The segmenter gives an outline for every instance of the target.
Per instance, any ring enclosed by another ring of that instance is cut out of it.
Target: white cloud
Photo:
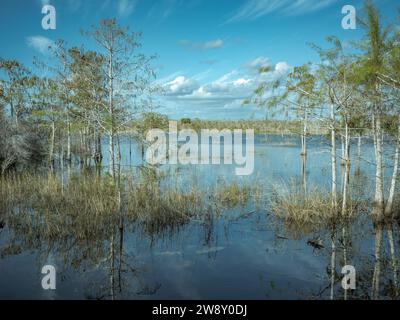
[[[49,52],[50,47],[54,45],[54,42],[50,39],[43,36],[31,36],[26,39],[27,45],[32,48],[45,55],[50,53]]]
[[[245,115],[248,110],[242,112],[242,103],[244,99],[249,98],[260,83],[265,82],[272,82],[287,75],[291,68],[287,62],[283,61],[271,66],[271,72],[261,74],[258,72],[253,72],[260,66],[268,65],[268,58],[264,57],[259,57],[231,71],[211,81],[203,82],[195,76],[187,77],[180,75],[165,82],[164,87],[167,88],[166,100],[166,104],[172,106],[175,114],[181,114],[186,111],[189,105],[192,110],[201,110],[201,114],[206,114],[209,112],[215,113],[231,110]]]
[[[164,85],[165,89],[166,87],[167,95],[176,96],[180,96],[190,94],[199,87],[197,83],[198,82],[193,79],[189,79],[183,76],[179,76],[174,79],[174,80],[168,82]]]
[[[252,81],[249,79],[240,78],[238,79],[233,82],[234,86],[238,87],[243,86],[244,86],[250,83]]]
[[[284,61],[285,62],[278,62],[275,67],[275,72],[283,75],[287,73],[291,68],[288,63]]]
[[[134,11],[136,8],[138,1],[139,0],[119,0],[118,3],[118,15],[121,17],[127,17],[131,15]]]
[[[255,20],[262,17],[276,12],[287,15],[301,15],[317,11],[325,8],[338,1],[336,0],[249,0],[235,12],[232,15],[226,22],[228,23],[240,21]]]
[[[198,49],[205,50],[221,48],[224,44],[224,41],[221,39],[214,39],[216,40],[212,40],[204,42],[194,42],[187,40],[181,40],[180,43],[182,45],[190,47],[194,49]]]
[[[216,39],[216,40],[209,41],[203,44],[203,49],[213,49],[222,47],[224,45],[224,41],[220,39]]]
[[[196,90],[190,95],[191,97],[204,98],[211,97],[212,95],[211,93],[206,91],[206,90],[203,86],[201,87]]]
[[[253,69],[257,71],[262,67],[266,67],[269,66],[269,59],[266,57],[261,56],[259,57],[246,63],[245,66],[246,67],[250,69]]]

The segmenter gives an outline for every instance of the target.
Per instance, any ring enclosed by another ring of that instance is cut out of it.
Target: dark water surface
[[[330,158],[328,141],[321,137],[313,137],[310,141],[306,169],[303,173],[297,137],[257,136],[255,151],[255,172],[252,176],[238,177],[234,175],[234,166],[227,165],[207,166],[165,166],[159,169],[174,175],[164,183],[186,187],[193,183],[204,189],[222,180],[263,185],[262,191],[258,196],[262,201],[258,204],[251,200],[247,204],[226,210],[222,216],[212,215],[207,221],[193,220],[178,227],[158,232],[151,232],[139,223],[126,221],[123,229],[116,227],[111,239],[74,239],[73,229],[65,246],[42,240],[39,235],[31,235],[32,230],[24,230],[21,223],[6,217],[0,233],[0,298],[7,299],[173,299],[370,299],[375,289],[381,299],[395,299],[397,295],[397,262],[399,258],[399,229],[397,224],[375,225],[366,212],[344,224],[316,229],[311,226],[297,229],[274,216],[268,205],[269,184],[293,181],[306,181],[309,189],[313,186],[322,191],[330,189]],[[352,152],[352,164],[350,176],[351,192],[362,198],[369,198],[373,191],[374,168],[370,162],[374,146],[369,142],[363,142],[362,159],[358,159],[356,147]],[[122,167],[124,172],[131,172],[141,163],[140,148],[124,139],[122,143]],[[55,265],[57,272],[57,290],[44,291],[41,286],[41,267],[47,264]],[[344,265],[353,265],[357,272],[357,289],[346,293],[341,286],[341,270]],[[390,177],[390,167],[385,176]],[[106,153],[104,163],[108,162]]]

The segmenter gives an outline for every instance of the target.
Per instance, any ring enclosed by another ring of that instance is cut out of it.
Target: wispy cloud
[[[286,15],[301,15],[317,11],[328,7],[339,0],[247,0],[246,3],[233,13],[226,23],[242,21],[254,20],[273,13],[278,13]]]
[[[183,8],[191,10],[195,10],[193,9],[201,4],[201,0],[158,0],[156,1],[152,1],[153,3],[148,13],[148,17],[151,18],[153,23],[161,23],[178,11]]]
[[[119,0],[118,2],[118,6],[117,11],[118,9],[118,15],[121,17],[127,17],[131,15],[135,10],[138,2],[138,0]]]
[[[270,65],[269,60],[267,57],[261,56],[259,57],[246,63],[245,66],[246,68],[251,69],[257,72],[261,67],[265,67]]]
[[[205,50],[221,48],[224,44],[224,41],[221,39],[214,39],[216,40],[212,40],[204,42],[194,42],[187,40],[181,40],[180,43],[181,45],[191,47],[189,48]]]
[[[31,36],[26,39],[26,42],[28,46],[45,55],[49,54],[50,50],[50,49],[54,44],[54,43],[51,39],[41,36]]]

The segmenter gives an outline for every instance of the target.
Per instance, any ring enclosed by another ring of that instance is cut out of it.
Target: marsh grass
[[[215,201],[223,205],[231,208],[238,206],[244,206],[249,200],[251,195],[252,189],[250,185],[241,185],[236,181],[229,183],[225,180],[220,180],[216,187],[214,189],[212,193]]]
[[[210,213],[217,216],[222,212],[234,207],[245,206],[251,198],[251,193],[254,188],[242,183],[224,181],[207,190],[200,189],[195,183],[189,185],[183,184],[177,187],[163,181],[171,178],[164,173],[151,168],[141,171],[139,176],[128,173],[121,174],[120,178],[117,183],[107,175],[85,174],[70,177],[66,183],[62,183],[61,179],[52,173],[45,175],[37,174],[9,175],[0,178],[0,210],[10,216],[23,215],[25,220],[37,220],[39,224],[31,223],[35,226],[42,224],[46,229],[48,240],[73,233],[79,239],[96,237],[104,231],[103,236],[106,237],[110,234],[105,231],[110,225],[117,225],[122,218],[128,223],[139,223],[149,233],[157,234],[166,230],[174,230],[188,223],[192,220],[207,220]]]
[[[334,224],[338,224],[342,221],[350,219],[363,212],[367,205],[367,201],[356,200],[349,197],[347,201],[347,207],[345,212],[337,211],[333,210],[331,201],[330,192],[318,186],[309,186],[305,192],[303,185],[292,182],[288,184],[287,183],[273,184],[271,190],[271,195],[269,205],[270,209],[275,216],[285,223],[286,227],[294,233],[309,234],[328,227]],[[338,204],[338,208],[341,208],[341,200],[339,196]]]

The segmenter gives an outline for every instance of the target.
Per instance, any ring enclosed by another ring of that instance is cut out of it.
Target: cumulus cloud
[[[291,69],[290,65],[284,61],[279,62],[271,66],[271,71],[267,73],[261,74],[255,71],[261,66],[269,65],[269,59],[265,57],[259,57],[249,62],[244,64],[240,67],[229,72],[212,81],[202,83],[196,76],[188,77],[181,75],[175,77],[165,82],[164,86],[167,90],[166,98],[168,103],[172,103],[175,113],[179,113],[179,109],[183,112],[189,107],[195,110],[201,110],[202,114],[206,114],[208,109],[214,114],[222,111],[233,110],[240,113],[242,109],[242,103],[244,99],[249,98],[257,87],[262,83],[276,80],[287,75]]]
[[[192,93],[199,87],[196,80],[192,79],[189,79],[183,76],[179,76],[177,77],[171,81],[167,82],[164,86],[166,90],[167,95],[174,96],[178,96],[187,95]]]
[[[50,49],[54,44],[54,42],[50,39],[43,36],[31,36],[26,39],[27,44],[28,46],[45,55],[49,54]]]
[[[287,74],[290,70],[291,68],[287,62],[280,62],[276,64],[275,68],[275,72],[279,74],[283,75]]]
[[[181,45],[189,47],[193,49],[207,50],[212,49],[217,49],[223,47],[224,43],[225,42],[221,39],[216,39],[214,40],[207,41],[205,42],[193,42],[189,40],[181,40],[180,43]]]
[[[246,63],[245,66],[246,68],[258,71],[260,68],[269,66],[269,60],[267,57],[261,56],[259,57]]]

